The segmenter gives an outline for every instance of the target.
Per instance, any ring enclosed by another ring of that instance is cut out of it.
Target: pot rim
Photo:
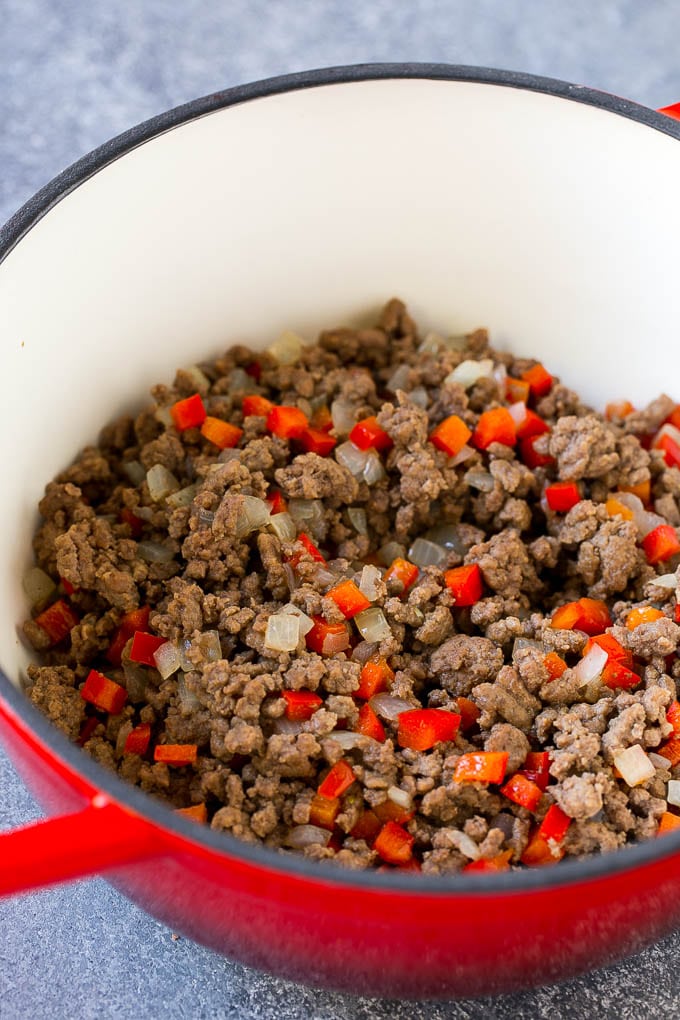
[[[434,876],[407,873],[347,870],[323,861],[315,861],[293,854],[284,856],[272,848],[246,843],[226,833],[217,832],[175,814],[169,807],[108,771],[64,736],[0,670],[0,696],[54,755],[98,789],[156,826],[221,857],[298,879],[368,892],[482,897],[537,892],[605,878],[664,861],[680,853],[680,832],[597,856],[562,862],[558,867],[493,874]],[[100,170],[150,140],[188,122],[226,108],[260,98],[322,86],[395,79],[433,80],[485,84],[535,92],[595,107],[629,119],[680,140],[680,121],[615,95],[557,79],[486,67],[409,62],[405,63],[370,63],[317,69],[268,78],[203,96],[145,121],[110,140],[75,162],[43,187],[0,228],[0,264],[51,208]]]

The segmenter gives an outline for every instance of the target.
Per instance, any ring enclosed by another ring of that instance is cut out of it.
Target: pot
[[[668,116],[577,86],[512,73],[434,65],[376,65],[294,75],[215,94],[149,121],[100,148],[53,181],[10,221],[0,236],[0,316],[3,344],[0,390],[5,422],[19,443],[4,458],[0,570],[0,663],[0,723],[6,748],[51,818],[0,837],[0,891],[7,894],[96,872],[171,927],[239,961],[303,982],[386,996],[471,996],[557,980],[638,950],[680,923],[680,833],[601,857],[521,873],[433,878],[405,873],[353,873],[246,844],[198,826],[101,769],[35,710],[18,687],[29,656],[16,634],[26,610],[21,585],[43,486],[110,418],[138,406],[149,385],[237,340],[263,347],[286,326],[310,337],[327,324],[369,320],[386,298],[399,293],[423,325],[458,332],[487,324],[496,343],[539,358],[596,406],[622,396],[641,403],[657,395],[680,368],[677,266],[680,262],[680,125]]]

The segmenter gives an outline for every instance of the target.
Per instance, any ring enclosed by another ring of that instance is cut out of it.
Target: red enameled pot
[[[245,844],[190,822],[103,770],[32,708],[18,686],[28,658],[15,630],[27,610],[20,590],[42,487],[113,415],[138,405],[149,385],[237,340],[264,346],[286,326],[308,335],[335,322],[366,319],[394,292],[405,298],[422,324],[457,333],[484,323],[498,343],[540,358],[595,405],[621,396],[642,402],[659,393],[680,364],[676,266],[680,263],[680,126],[670,117],[585,88],[513,73],[435,65],[377,65],[305,73],[218,93],[156,118],[105,145],[57,178],[11,220],[0,235],[0,325],[3,341],[0,399],[21,451],[5,460],[4,495],[0,505],[0,618],[13,624],[0,633],[0,716],[2,740],[32,791],[53,817],[0,837],[0,893],[11,894],[97,872],[170,927],[245,963],[304,982],[392,997],[480,995],[556,980],[634,952],[680,923],[680,833],[606,856],[521,873],[430,878],[408,873],[354,873]]]

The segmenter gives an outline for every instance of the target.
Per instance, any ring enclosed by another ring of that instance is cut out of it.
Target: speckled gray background
[[[38,188],[77,157],[124,129],[163,110],[216,89],[288,71],[353,62],[412,60],[478,64],[528,71],[595,86],[655,107],[680,100],[680,4],[673,0],[383,0],[221,0],[145,0],[103,3],[95,0],[0,0],[0,221],[4,221]],[[475,1018],[513,1020],[602,1017],[636,1020],[678,1016],[680,936],[668,939],[627,962],[561,986],[480,1002],[410,1004],[363,999],[305,989],[234,965],[157,924],[97,879],[0,904],[0,1017],[4,1020],[80,1020],[84,1018],[260,1018],[328,1020]],[[10,827],[36,816],[36,807],[0,751],[0,827]]]

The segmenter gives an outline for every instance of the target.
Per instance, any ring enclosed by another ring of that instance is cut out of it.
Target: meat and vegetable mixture
[[[179,370],[172,386],[155,386],[151,405],[104,428],[98,441],[47,486],[34,545],[36,562],[24,581],[34,609],[23,630],[43,662],[27,670],[31,701],[98,761],[190,817],[240,838],[354,868],[395,867],[426,872],[499,871],[612,849],[680,826],[679,590],[680,407],[663,395],[642,411],[622,402],[597,415],[538,362],[491,349],[484,329],[461,338],[421,337],[402,302],[390,300],[374,329],[328,329],[309,347],[289,332],[261,354],[236,346],[214,362]]]

